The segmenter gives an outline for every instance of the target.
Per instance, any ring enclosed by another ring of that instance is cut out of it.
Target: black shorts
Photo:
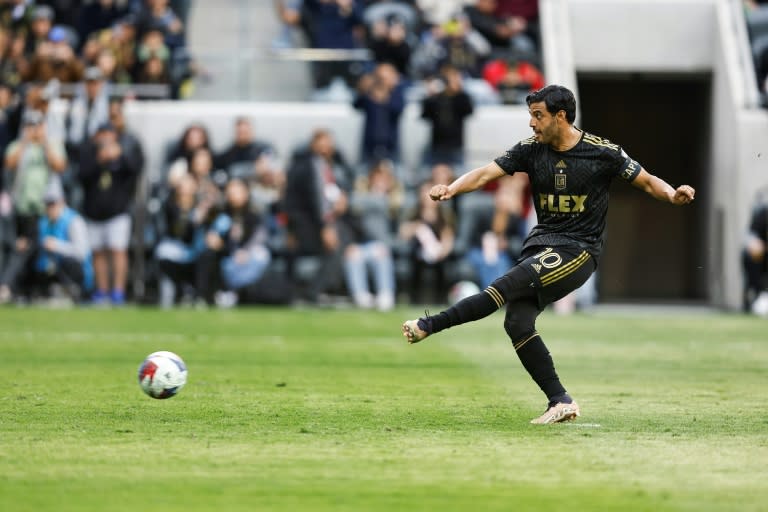
[[[531,247],[524,250],[519,261],[516,266],[525,270],[532,278],[532,286],[536,289],[539,305],[542,309],[549,304],[564,297],[584,284],[596,268],[595,260],[588,252],[576,246],[560,246],[556,247]]]

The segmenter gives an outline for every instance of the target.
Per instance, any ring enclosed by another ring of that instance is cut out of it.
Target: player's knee
[[[535,332],[535,317],[531,316],[528,312],[516,311],[512,310],[507,312],[504,323],[504,328],[510,339],[514,342],[518,340],[526,338]]]

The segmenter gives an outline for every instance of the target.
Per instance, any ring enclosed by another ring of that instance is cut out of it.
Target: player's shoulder
[[[532,136],[525,139],[520,140],[517,145],[524,146],[528,146],[538,144],[537,140],[536,140],[535,136]]]
[[[622,151],[621,147],[607,139],[584,131],[582,142],[600,152],[606,152],[616,154],[620,154]]]

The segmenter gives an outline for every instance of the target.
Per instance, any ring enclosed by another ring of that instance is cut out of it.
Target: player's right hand
[[[437,201],[443,201],[451,198],[454,194],[451,194],[448,186],[443,184],[435,185],[430,189],[429,195],[432,200]]]

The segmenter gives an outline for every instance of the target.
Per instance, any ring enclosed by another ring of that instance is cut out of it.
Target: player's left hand
[[[695,189],[688,185],[680,185],[675,191],[674,195],[671,200],[672,204],[679,205],[684,205],[689,203],[693,201],[695,196]]]

